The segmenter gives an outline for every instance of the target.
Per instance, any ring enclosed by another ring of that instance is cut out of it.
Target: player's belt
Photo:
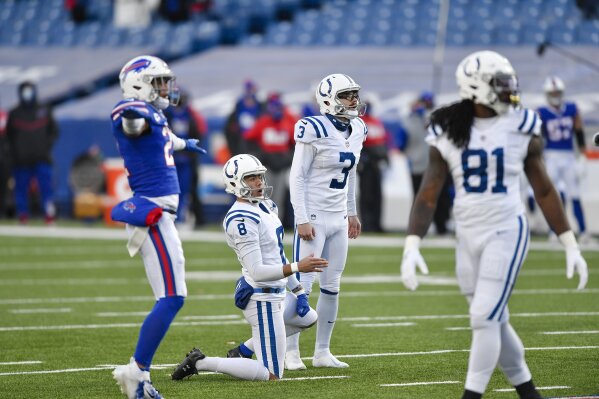
[[[254,293],[277,294],[286,292],[285,291],[285,287],[278,288],[272,287],[264,287],[262,288],[255,288],[253,289]]]

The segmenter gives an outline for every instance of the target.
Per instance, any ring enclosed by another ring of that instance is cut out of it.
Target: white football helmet
[[[267,186],[265,176],[266,168],[255,156],[248,154],[239,154],[229,159],[223,167],[223,180],[226,192],[233,194],[237,197],[248,200],[253,203],[257,203],[264,200],[269,199],[272,194],[273,186]],[[258,190],[250,188],[244,180],[245,176],[260,175],[263,182],[262,188]],[[254,195],[260,190],[262,191],[261,195]]]
[[[492,109],[498,114],[505,114],[511,106],[519,105],[518,81],[515,70],[507,58],[493,51],[479,51],[469,55],[461,61],[456,70],[456,79],[459,90],[459,94],[462,99],[470,99],[475,103],[484,105]]]
[[[555,76],[549,76],[545,81],[543,87],[546,97],[548,103],[554,107],[558,108],[562,105],[565,88],[565,84],[559,77]]]
[[[134,58],[126,63],[121,70],[119,75],[120,85],[125,99],[131,98],[151,103],[160,109],[166,109],[170,104],[177,105],[179,98],[179,91],[176,85],[176,79],[166,62],[159,58],[154,56],[143,55]],[[168,90],[167,98],[160,95],[161,90]]]
[[[329,114],[333,116],[338,116],[350,119],[364,115],[366,107],[361,101],[359,97],[359,91],[361,88],[352,78],[344,74],[332,74],[327,76],[320,82],[315,91],[315,96],[322,115]],[[356,107],[349,108],[342,104],[340,100],[339,95],[346,92],[355,92],[357,99],[357,103]]]

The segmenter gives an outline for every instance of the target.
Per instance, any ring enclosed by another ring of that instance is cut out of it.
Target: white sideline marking
[[[381,384],[378,386],[385,387],[399,387],[414,386],[427,385],[448,384],[457,384],[462,383],[459,381],[432,381],[428,382],[419,382],[407,383],[385,384]]]
[[[68,313],[72,311],[72,309],[70,308],[36,308],[34,309],[13,309],[9,310],[10,313],[17,314],[25,314],[46,313]]]
[[[41,361],[16,361],[14,362],[0,362],[0,366],[15,365],[37,364],[39,364],[44,363]]]
[[[572,387],[568,386],[549,386],[545,387],[536,387],[537,390],[541,390],[560,389],[569,389]],[[502,389],[494,389],[495,392],[513,392],[516,390],[513,388],[506,388]]]
[[[351,324],[352,327],[375,327],[373,328],[380,327],[385,327],[406,326],[412,326],[417,324],[413,322],[399,322],[397,323],[381,323],[361,324]]]
[[[555,331],[541,332],[538,334],[551,335],[557,335],[578,334],[599,334],[599,330],[588,330],[586,331]]]
[[[112,297],[87,297],[53,298],[32,298],[4,299],[0,300],[0,305],[10,305],[46,303],[86,303],[105,302],[109,303],[118,302],[154,302],[155,298],[148,296],[116,296]],[[454,296],[461,296],[458,290],[440,290],[428,291],[424,290],[415,292],[402,290],[392,291],[343,291],[342,296],[346,298],[377,297],[423,297]],[[580,295],[599,294],[599,288],[594,288],[585,290],[569,289],[537,289],[521,290],[515,289],[512,294],[516,295],[562,294],[576,294]],[[190,300],[231,300],[234,294],[216,294],[190,295],[185,299]]]

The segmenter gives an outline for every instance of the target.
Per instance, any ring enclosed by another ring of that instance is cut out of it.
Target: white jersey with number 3
[[[363,143],[366,139],[367,131],[365,123],[359,118],[352,119],[350,123],[350,135],[346,138],[343,133],[337,129],[326,116],[314,116],[304,118],[298,121],[295,126],[294,136],[296,141],[296,149],[290,177],[290,193],[297,224],[309,222],[308,210],[319,210],[331,212],[341,212],[348,211],[351,215],[355,215],[355,193],[352,186],[355,181],[356,167],[359,161]]]
[[[446,162],[453,179],[455,187],[454,215],[457,226],[466,228],[490,226],[500,226],[505,223],[510,223],[524,211],[520,195],[520,177],[523,171],[523,162],[527,154],[531,136],[540,134],[541,120],[534,111],[526,109],[515,109],[504,115],[491,118],[475,118],[471,131],[471,136],[467,148],[457,148],[439,126],[431,124],[426,140],[429,144],[437,148]]]

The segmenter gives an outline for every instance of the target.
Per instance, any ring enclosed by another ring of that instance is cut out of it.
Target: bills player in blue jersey
[[[127,62],[122,69],[119,76],[124,99],[115,106],[112,113],[113,132],[127,172],[129,184],[135,196],[124,204],[125,210],[133,215],[143,202],[153,204],[160,210],[160,218],[144,225],[135,225],[132,219],[126,226],[129,237],[127,246],[131,256],[139,252],[144,262],[146,273],[156,299],[155,305],[142,324],[135,352],[128,365],[118,367],[112,372],[123,393],[130,399],[152,398],[156,399],[162,397],[151,384],[150,377],[150,368],[153,356],[176,314],[183,305],[187,292],[184,276],[185,268],[182,246],[174,222],[178,205],[179,185],[172,151],[183,150],[204,152],[195,139],[184,140],[177,137],[170,131],[163,110],[178,100],[174,74],[163,60],[152,56],[139,56]]]
[[[431,222],[438,197],[448,174],[452,175],[456,189],[454,212],[456,227],[456,273],[461,292],[468,300],[472,338],[468,369],[463,399],[481,398],[497,364],[515,389],[521,399],[541,399],[532,381],[532,377],[524,357],[524,346],[509,321],[508,301],[527,253],[530,235],[519,188],[522,171],[526,174],[540,208],[549,224],[558,236],[566,251],[566,276],[571,279],[575,271],[580,275],[578,289],[584,289],[588,276],[587,265],[579,249],[575,236],[568,224],[559,196],[546,172],[542,157],[543,144],[540,135],[540,120],[534,111],[519,107],[516,72],[506,58],[492,51],[479,51],[468,56],[457,66],[456,77],[461,101],[439,109],[432,114],[428,137],[430,160],[411,211],[401,266],[401,278],[406,288],[413,290],[417,288],[416,268],[427,275],[428,269],[419,249],[421,239],[426,233]]]
[[[290,196],[295,215],[294,261],[310,253],[329,259],[329,267],[319,275],[320,294],[318,298],[317,309],[318,317],[315,348],[312,363],[314,367],[328,367],[341,368],[348,367],[347,363],[338,360],[330,351],[331,338],[338,311],[341,275],[346,263],[349,239],[357,238],[362,231],[356,208],[356,169],[368,129],[360,117],[364,115],[365,107],[359,96],[360,86],[349,75],[333,74],[324,78],[316,88],[315,96],[322,115],[302,118],[296,123],[294,134],[296,143],[290,175]],[[288,338],[286,367],[291,370],[306,369],[299,355],[299,334]],[[309,294],[317,274],[311,273],[299,279]]]
[[[578,158],[584,159],[584,154],[586,150],[582,120],[575,103],[564,101],[565,85],[559,77],[551,76],[546,79],[543,87],[548,104],[538,108],[538,113],[543,123],[542,128],[542,133],[545,140],[545,148],[544,155],[548,173],[556,187],[560,188],[560,184],[563,184],[562,199],[565,207],[567,199],[571,198],[572,202],[573,212],[578,224],[581,242],[590,241],[590,237],[586,231],[585,219],[580,197],[580,174]],[[576,139],[576,147],[573,140]]]
[[[235,294],[235,305],[241,309],[252,330],[252,339],[246,342],[245,349],[256,352],[257,360],[247,359],[252,355],[226,358],[205,356],[199,349],[193,349],[171,375],[174,380],[179,380],[203,370],[223,373],[247,380],[275,380],[283,377],[286,335],[296,333],[316,323],[317,313],[307,305],[307,298],[293,273],[321,272],[329,263],[324,259],[308,256],[297,262],[288,263],[283,247],[283,227],[277,213],[277,206],[269,198],[273,188],[266,184],[265,175],[267,170],[257,158],[248,154],[239,154],[228,160],[223,169],[223,177],[226,191],[238,197],[223,220],[227,243],[234,251],[242,267],[242,277],[238,281]],[[285,291],[287,285],[294,293]]]

